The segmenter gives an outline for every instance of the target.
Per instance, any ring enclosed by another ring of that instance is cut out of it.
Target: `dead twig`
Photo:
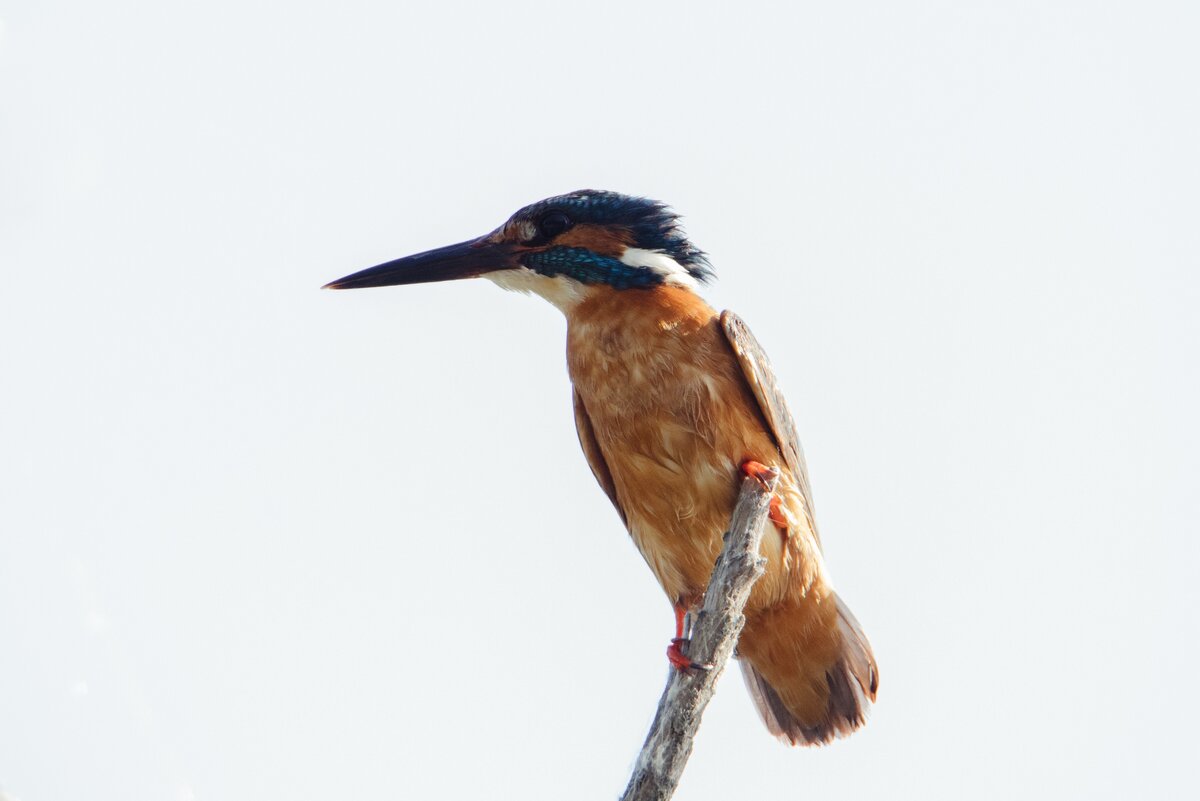
[[[759,554],[759,546],[771,496],[778,478],[778,472],[764,482],[752,477],[744,479],[722,552],[718,558],[691,635],[691,643],[687,653],[694,663],[713,666],[708,669],[686,672],[672,670],[649,732],[621,801],[665,801],[672,796],[692,749],[692,744],[704,711],[727,662],[733,651],[744,623],[742,612],[754,583],[763,572],[765,563]]]

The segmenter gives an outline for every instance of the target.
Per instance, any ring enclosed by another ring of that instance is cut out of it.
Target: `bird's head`
[[[482,237],[377,265],[329,283],[326,288],[343,289],[441,281],[483,276],[506,288],[539,294],[566,311],[597,286],[630,291],[671,283],[693,289],[713,275],[704,253],[692,245],[681,231],[676,214],[657,201],[606,191],[582,190],[536,202],[517,211],[502,226]]]

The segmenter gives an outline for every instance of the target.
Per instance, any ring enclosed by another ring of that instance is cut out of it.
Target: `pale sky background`
[[[368,265],[487,232],[524,203],[585,186],[649,195],[673,204],[720,274],[707,298],[744,316],[771,354],[801,428],[832,575],[872,640],[883,673],[879,701],[865,731],[824,750],[785,749],[763,730],[735,671],[720,684],[677,798],[1167,799],[1196,798],[1199,532],[1200,13],[1194,3],[338,3],[16,0],[0,7],[0,794],[21,801],[469,798],[612,799],[622,790],[666,676],[671,609],[590,474],[574,438],[561,315],[547,304],[478,282],[331,293],[320,284]]]

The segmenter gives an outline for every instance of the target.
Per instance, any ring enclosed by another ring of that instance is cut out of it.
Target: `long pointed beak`
[[[489,272],[516,267],[511,244],[489,241],[490,235],[406,257],[368,268],[328,283],[322,288],[331,289],[347,289],[444,281],[475,277]]]

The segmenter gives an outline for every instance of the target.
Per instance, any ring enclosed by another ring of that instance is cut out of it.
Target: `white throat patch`
[[[576,306],[585,296],[587,289],[586,285],[564,276],[544,276],[524,266],[487,273],[483,276],[504,289],[529,294],[535,294],[545,299],[565,313]]]

